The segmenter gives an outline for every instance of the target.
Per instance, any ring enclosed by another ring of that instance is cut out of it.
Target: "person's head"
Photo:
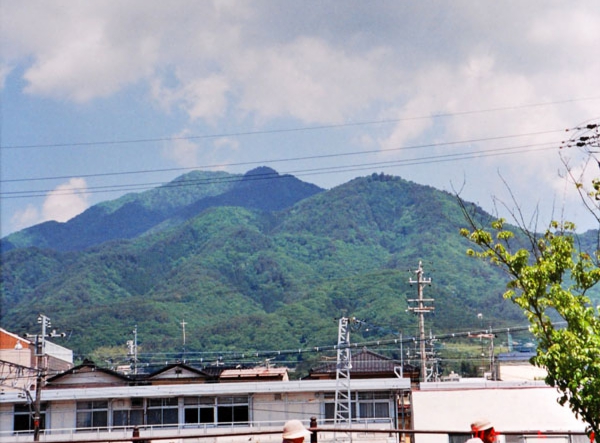
[[[485,443],[491,443],[495,442],[496,438],[496,433],[494,427],[490,421],[485,419],[481,419],[476,421],[471,424],[471,429],[475,437],[479,438]]]
[[[283,443],[299,443],[304,442],[304,439],[310,436],[311,432],[305,428],[300,420],[291,420],[286,422],[283,429]]]

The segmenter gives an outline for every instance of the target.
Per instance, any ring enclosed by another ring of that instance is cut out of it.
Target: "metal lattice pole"
[[[337,354],[336,377],[336,385],[335,406],[334,425],[345,424],[350,424],[352,419],[351,408],[350,375],[351,364],[350,339],[349,319],[344,317],[339,320]]]

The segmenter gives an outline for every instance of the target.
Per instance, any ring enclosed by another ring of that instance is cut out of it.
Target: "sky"
[[[23,1],[0,0],[0,237],[48,220],[67,221],[92,205],[160,185],[194,169],[242,173],[263,165],[328,189],[373,172],[389,174],[460,195],[489,212],[507,217],[519,210],[543,229],[552,218],[574,221],[580,231],[598,226],[583,204],[568,174],[590,180],[598,171],[593,154],[560,145],[578,132],[572,129],[600,119],[600,4],[596,1],[461,1],[324,0],[318,1],[99,0],[74,2],[65,0]]]

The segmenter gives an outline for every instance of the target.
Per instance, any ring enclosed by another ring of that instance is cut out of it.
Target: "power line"
[[[258,135],[266,135],[283,133],[302,132],[383,124],[429,119],[444,118],[467,115],[540,107],[586,101],[600,100],[600,96],[587,97],[546,102],[491,108],[479,110],[470,110],[399,118],[357,122],[351,122],[336,124],[301,127],[253,131],[228,132],[211,134],[169,137],[110,140],[103,140],[87,142],[75,142],[0,146],[0,149],[20,149],[43,148],[74,147],[109,145],[118,145],[185,140],[208,139],[227,137],[238,137]]]
[[[212,361],[227,362],[238,362],[244,360],[250,360],[258,358],[285,356],[338,351],[340,345],[323,345],[289,349],[269,350],[209,351],[186,351],[187,361],[193,361],[203,363],[208,363]],[[467,331],[460,331],[427,336],[424,341],[447,340],[472,337],[478,334],[497,334],[511,332],[529,331],[530,326],[517,326],[488,329],[474,329]],[[353,343],[349,343],[347,347],[351,349],[359,349],[365,347],[376,347],[394,344],[394,345],[419,343],[421,339],[415,336],[398,337],[372,340]],[[154,361],[176,360],[181,354],[177,352],[145,352],[137,354],[142,359],[146,359],[150,363]],[[566,322],[558,322],[554,326],[560,326]]]
[[[75,175],[79,178],[84,178],[142,174],[164,172],[170,172],[203,169],[209,169],[240,166],[246,166],[278,163],[343,157],[409,150],[473,143],[477,143],[523,137],[535,136],[563,132],[565,130],[547,130],[527,133],[497,136],[473,139],[445,142],[412,145],[394,148],[378,149],[363,151],[355,151],[343,153],[326,154],[278,159],[266,159],[254,161],[219,164],[198,165],[191,167],[165,168],[115,172]],[[26,178],[8,179],[0,180],[0,183],[25,182],[64,179],[76,177],[73,175]]]
[[[270,173],[247,177],[238,175],[231,177],[191,180],[172,182],[159,182],[135,184],[113,185],[79,188],[71,188],[63,190],[51,189],[44,189],[29,191],[8,191],[0,192],[0,199],[44,197],[51,192],[55,195],[68,195],[79,192],[88,194],[123,191],[141,191],[151,189],[160,186],[164,188],[189,186],[203,184],[212,184],[222,182],[238,182],[244,180],[284,179],[292,175],[297,177],[304,176],[347,172],[371,169],[375,167],[384,169],[394,167],[410,166],[422,164],[465,160],[503,155],[510,155],[556,149],[556,143],[540,143],[477,151],[438,155],[408,159],[356,164],[352,165],[336,166],[285,171],[278,175]]]

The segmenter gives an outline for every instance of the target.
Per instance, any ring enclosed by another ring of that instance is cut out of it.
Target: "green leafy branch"
[[[490,231],[478,226],[465,210],[471,229],[461,229],[461,234],[476,245],[477,249],[468,249],[467,254],[490,262],[506,271],[510,278],[504,297],[516,304],[523,310],[531,325],[531,331],[538,341],[537,355],[531,359],[534,365],[545,368],[547,372],[546,383],[557,388],[561,394],[558,402],[563,405],[568,403],[572,411],[589,425],[589,431],[599,439],[600,435],[600,320],[598,307],[592,307],[586,292],[600,281],[600,271],[590,255],[576,249],[574,238],[574,224],[553,222],[542,237],[523,230],[530,242],[531,249],[520,248],[512,253],[510,243],[515,237],[515,233],[506,228],[504,218],[492,222]]]

